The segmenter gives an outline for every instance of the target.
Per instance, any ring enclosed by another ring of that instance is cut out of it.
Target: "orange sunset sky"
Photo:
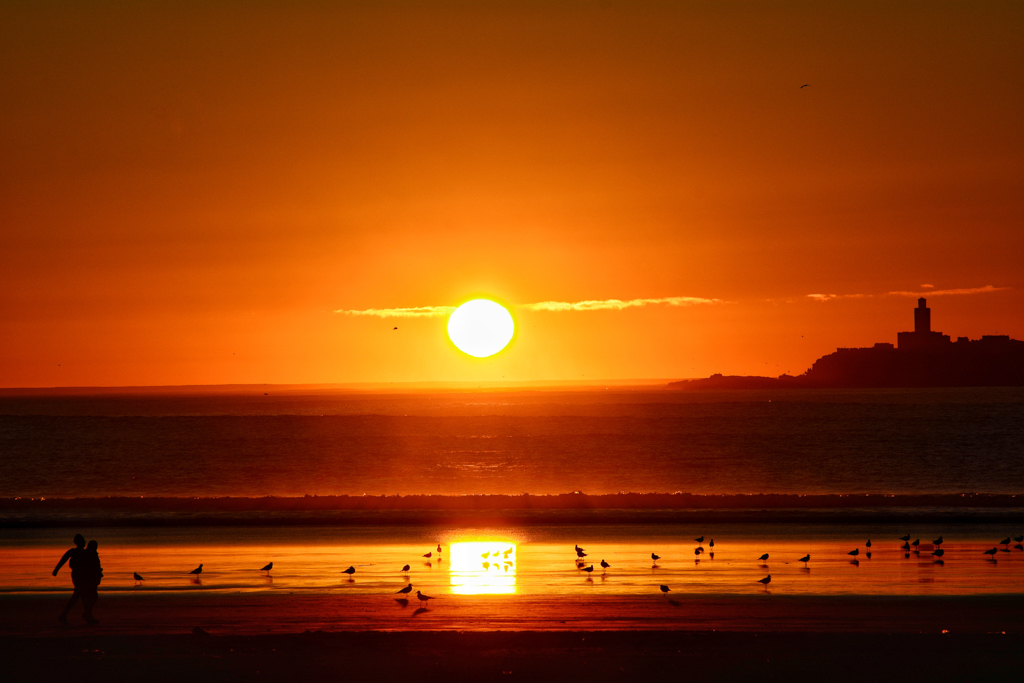
[[[799,372],[836,347],[888,341],[912,326],[917,293],[928,295],[934,328],[957,337],[1024,332],[1024,3],[428,3],[166,3],[14,3],[0,8],[0,386],[624,379]],[[450,306],[481,293],[509,304],[519,328],[511,347],[489,360],[472,360],[451,347],[442,316],[383,318],[344,311]],[[539,310],[524,304],[667,298],[620,310]]]

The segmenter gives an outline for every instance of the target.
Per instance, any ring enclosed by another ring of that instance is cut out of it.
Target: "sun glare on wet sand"
[[[516,544],[503,541],[453,542],[450,547],[450,580],[452,593],[466,595],[516,594]]]

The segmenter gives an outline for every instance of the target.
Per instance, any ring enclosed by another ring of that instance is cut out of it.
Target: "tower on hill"
[[[940,332],[931,331],[931,323],[930,308],[927,307],[926,299],[922,297],[918,301],[918,306],[914,310],[914,332],[898,332],[897,337],[897,345],[900,350],[921,350],[942,348],[951,343],[949,335],[944,335]]]

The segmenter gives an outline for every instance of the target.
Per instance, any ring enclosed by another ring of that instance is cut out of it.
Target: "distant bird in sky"
[[[140,583],[145,580],[144,579],[141,575],[136,572],[137,573],[133,573],[133,576],[136,583]]]
[[[606,569],[612,566],[603,559],[600,562],[600,566],[604,569]]]
[[[810,558],[810,554],[808,554],[803,557],[798,560],[806,565],[809,562]]]
[[[406,572],[410,571],[410,566],[409,564],[405,564],[402,568],[401,570],[402,572]]]
[[[797,89],[802,89],[806,87],[809,87],[810,84],[803,84]]]
[[[204,564],[200,564],[198,567],[190,571],[189,574],[196,575],[198,575],[202,573]]]
[[[939,536],[937,539],[933,540],[933,544],[936,545],[942,545],[943,541],[943,537]]]
[[[910,539],[910,534],[908,534],[898,539],[908,543]]]
[[[351,566],[346,569],[341,571],[343,572],[341,573],[345,573],[351,576],[351,575],[355,573],[356,570],[355,570],[354,566]]]
[[[705,537],[703,536],[701,536],[697,538],[694,540],[698,543],[703,543]]]
[[[588,574],[593,572],[594,570],[594,566],[592,563],[591,565],[587,567],[583,567],[582,570],[588,573]]]
[[[417,589],[416,594],[417,598],[423,603],[427,603],[429,600],[434,599],[432,596],[428,596],[423,594]]]
[[[661,556],[659,556],[654,553],[651,554],[651,559],[656,562],[657,560],[661,559]]]
[[[263,567],[262,567],[260,571],[265,571],[269,573],[272,570],[273,566],[273,562],[269,563]]]
[[[410,593],[413,587],[413,586],[410,582],[408,585],[398,591],[396,591],[396,594],[406,594]]]
[[[668,586],[664,585],[660,585],[659,587],[661,592],[663,593],[667,593],[671,590]]]
[[[398,327],[396,326],[392,329],[394,330],[398,330]]]
[[[856,548],[852,551],[848,552],[848,555],[856,557],[860,554],[859,548]]]
[[[765,562],[769,559],[769,555],[770,554],[766,553],[764,554],[758,558],[760,561]]]
[[[994,547],[990,549],[982,552],[984,553],[983,554],[989,555],[994,557],[997,552],[998,552],[998,548]]]
[[[770,574],[765,577],[765,578],[758,580],[758,582],[764,585],[766,590],[768,585],[771,581],[772,579]]]

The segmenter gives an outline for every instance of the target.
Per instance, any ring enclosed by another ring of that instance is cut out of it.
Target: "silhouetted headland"
[[[931,312],[923,297],[914,311],[915,330],[897,333],[897,344],[878,343],[866,348],[839,348],[834,352],[820,358],[804,373],[798,376],[784,375],[777,377],[712,375],[708,378],[669,383],[670,388],[692,390],[718,389],[905,388],[1024,386],[1024,341],[1011,339],[1008,335],[987,335],[975,340],[960,336],[954,341],[947,335],[931,330]]]

